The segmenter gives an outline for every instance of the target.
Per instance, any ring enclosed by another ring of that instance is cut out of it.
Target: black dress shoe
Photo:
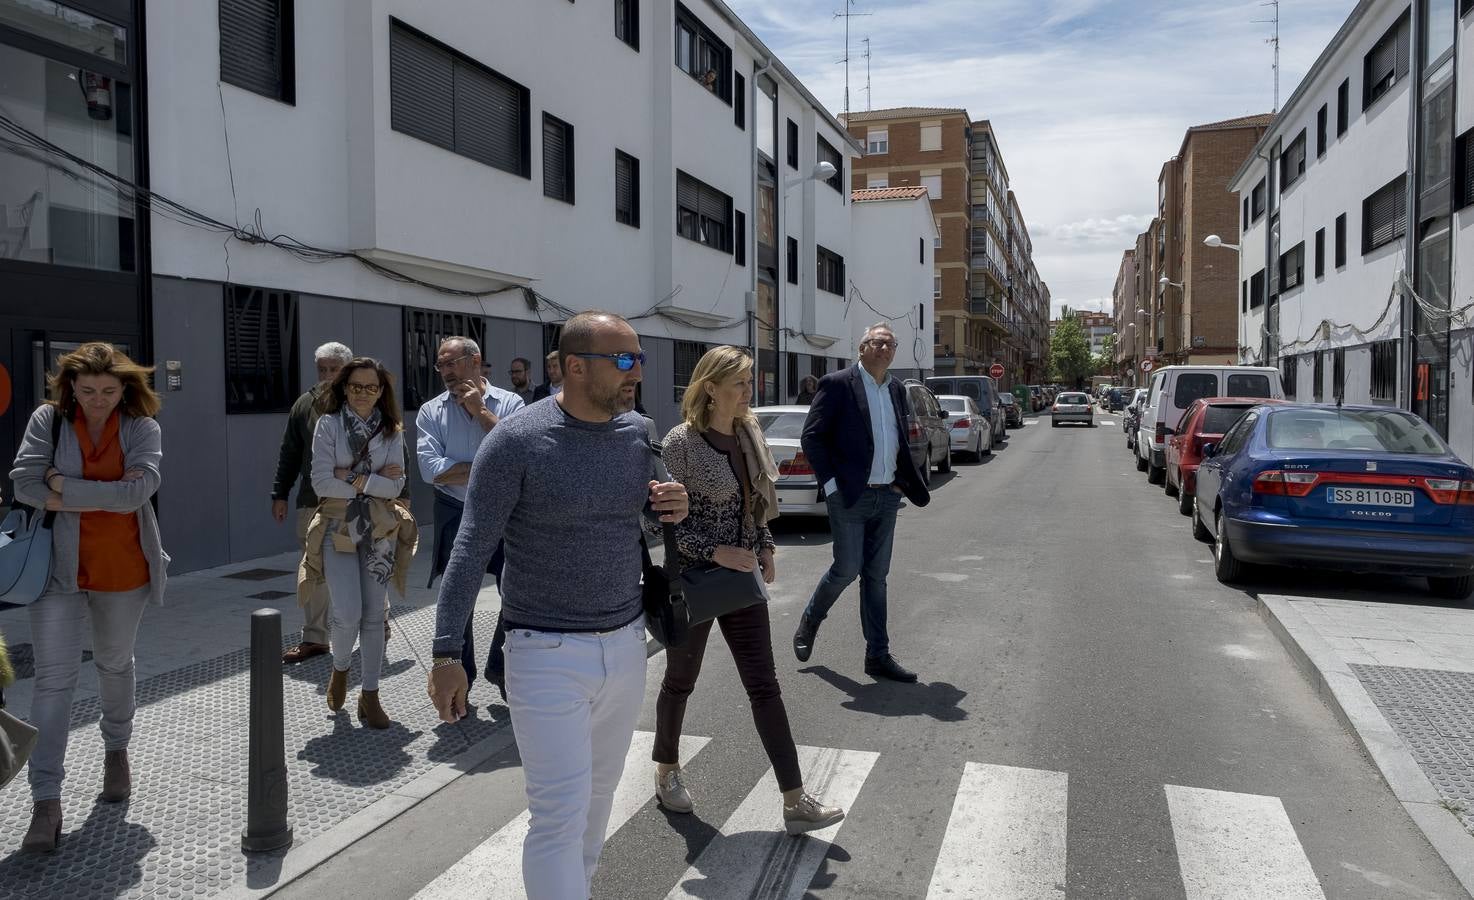
[[[867,657],[864,666],[864,670],[866,674],[879,679],[886,679],[904,683],[913,683],[917,681],[917,674],[902,667],[890,654],[879,657]]]
[[[793,646],[796,657],[800,662],[807,662],[811,655],[817,630],[817,626],[805,615],[801,616],[799,625],[793,637]]]

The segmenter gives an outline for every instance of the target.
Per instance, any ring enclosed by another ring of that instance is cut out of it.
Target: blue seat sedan
[[[1457,457],[1431,426],[1410,412],[1380,406],[1293,405],[1255,406],[1214,445],[1210,443],[1198,475],[1191,519],[1195,538],[1213,542],[1217,578],[1226,584],[1242,578],[1248,565],[1267,564],[1427,577],[1433,595],[1459,600],[1474,591],[1474,469]]]

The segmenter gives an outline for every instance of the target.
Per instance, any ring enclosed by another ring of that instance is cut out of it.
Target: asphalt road
[[[668,815],[655,806],[650,762],[634,765],[625,824],[610,836],[594,887],[596,897],[729,896],[897,898],[950,897],[1207,897],[1460,898],[1466,896],[1260,618],[1252,594],[1216,583],[1208,546],[1195,542],[1174,504],[1136,472],[1115,416],[1100,416],[1109,426],[1057,428],[1032,418],[992,459],[936,478],[932,505],[901,512],[890,584],[890,627],[894,654],[922,675],[919,685],[878,684],[863,674],[856,587],[834,608],[808,665],[795,661],[788,642],[805,599],[830,559],[827,530],[785,523],[780,530],[779,577],[771,606],[778,670],[797,743],[816,748],[806,776],[828,796],[854,796],[833,841],[777,838],[779,797],[760,783],[768,769],[729,655],[714,635],[686,723],[686,735],[710,739],[685,765],[697,806],[695,816]],[[516,896],[519,866],[514,820],[526,809],[515,752],[511,750],[418,805],[277,895],[287,897]],[[652,658],[641,730],[651,730],[663,656]],[[466,875],[467,854],[483,868]]]

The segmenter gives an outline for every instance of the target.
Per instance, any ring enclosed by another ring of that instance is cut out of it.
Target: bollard
[[[247,824],[240,843],[244,852],[266,852],[288,847],[293,841],[292,828],[287,824],[288,788],[284,757],[283,699],[280,612],[274,609],[258,609],[251,616],[251,665],[249,727]]]

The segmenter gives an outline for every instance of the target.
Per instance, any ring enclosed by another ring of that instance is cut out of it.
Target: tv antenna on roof
[[[870,67],[871,51],[870,46],[871,40],[868,35],[862,42],[865,46],[863,56],[866,61],[866,84],[865,88],[866,96],[866,110],[871,111],[871,86]]]
[[[1280,0],[1267,0],[1258,5],[1273,7],[1273,19],[1252,20],[1254,23],[1274,24],[1274,32],[1272,37],[1265,39],[1266,43],[1271,44],[1273,48],[1274,104],[1272,113],[1277,115],[1279,102],[1280,86],[1280,65],[1279,61],[1280,53]]]
[[[856,0],[845,0],[845,8],[843,12],[834,13],[834,18],[845,18],[845,54],[841,61],[845,65],[844,75],[845,81],[843,111],[846,118],[850,111],[849,71],[850,53],[850,19],[856,17],[863,17],[873,15],[869,13],[855,13],[851,9]]]

